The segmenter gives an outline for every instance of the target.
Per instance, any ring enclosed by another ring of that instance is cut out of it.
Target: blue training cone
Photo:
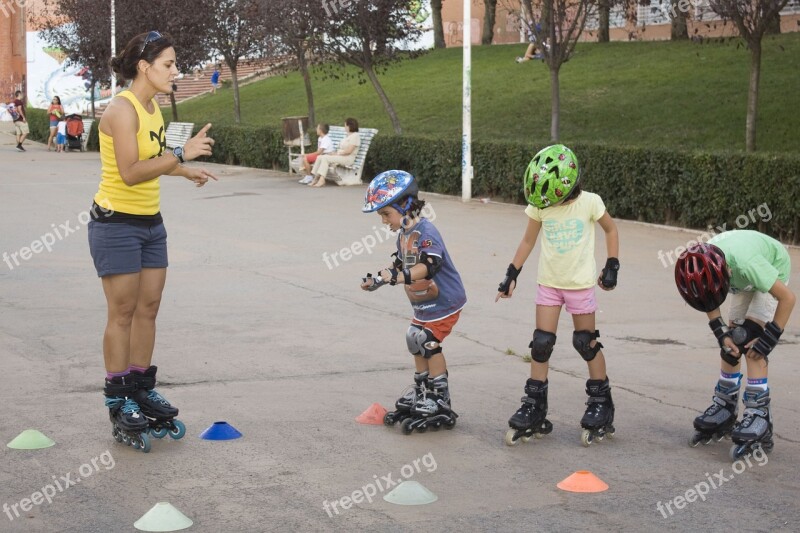
[[[207,440],[230,440],[242,437],[242,434],[235,428],[224,421],[215,422],[200,434],[200,438]]]

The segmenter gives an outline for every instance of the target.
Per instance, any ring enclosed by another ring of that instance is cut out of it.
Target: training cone
[[[242,437],[242,434],[232,426],[223,420],[215,422],[200,434],[200,438],[207,440],[230,440]]]
[[[438,497],[428,489],[416,481],[404,481],[393,490],[384,496],[383,499],[388,502],[400,505],[421,505],[433,503],[438,500]]]
[[[14,449],[26,450],[41,449],[50,447],[56,444],[54,441],[39,431],[34,429],[26,429],[15,438],[7,444],[7,447]]]
[[[585,493],[601,492],[606,490],[610,487],[590,471],[577,471],[557,484],[557,488],[567,491]]]
[[[382,425],[384,417],[387,412],[385,408],[378,403],[374,403],[354,420],[362,424]]]
[[[192,526],[193,522],[180,511],[167,502],[159,502],[134,523],[134,527],[140,531],[155,532],[168,532],[182,530]]]

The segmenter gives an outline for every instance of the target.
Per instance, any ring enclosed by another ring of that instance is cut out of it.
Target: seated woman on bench
[[[325,185],[325,179],[331,166],[341,165],[346,166],[352,165],[355,161],[361,142],[358,123],[356,119],[352,118],[347,118],[345,122],[345,128],[348,134],[346,138],[341,142],[339,148],[334,154],[318,156],[314,164],[312,171],[313,180],[309,185],[315,187],[321,187]]]

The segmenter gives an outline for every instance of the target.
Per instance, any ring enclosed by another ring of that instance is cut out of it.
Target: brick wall
[[[15,90],[23,89],[23,84],[26,77],[26,33],[24,0],[0,0],[0,102],[8,101],[12,97]]]

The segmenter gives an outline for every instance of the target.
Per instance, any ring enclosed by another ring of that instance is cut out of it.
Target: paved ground
[[[695,233],[619,221],[622,266],[618,291],[599,294],[599,320],[617,407],[617,437],[583,449],[579,441],[586,369],[570,343],[571,322],[563,317],[552,364],[549,413],[556,430],[545,439],[510,448],[502,443],[508,417],[516,410],[529,367],[516,354],[525,354],[532,331],[536,262],[526,265],[515,299],[494,304],[495,291],[525,227],[521,207],[425,195],[468,289],[469,303],[446,346],[455,408],[461,417],[454,431],[402,436],[397,428],[358,425],[353,419],[375,401],[389,407],[411,380],[411,356],[406,352],[404,334],[410,309],[401,290],[359,291],[359,277],[385,263],[392,246],[385,241],[370,255],[362,253],[329,269],[323,258],[373,234],[384,238],[377,216],[360,213],[363,188],[308,189],[281,173],[214,165],[221,180],[198,190],[179,178],[162,179],[163,211],[169,233],[170,272],[160,316],[155,361],[161,369],[161,390],[180,410],[189,432],[182,441],[158,441],[147,456],[113,441],[102,399],[101,337],[105,318],[105,302],[89,256],[84,218],[99,178],[98,154],[50,153],[33,143],[25,154],[15,152],[10,136],[0,133],[0,252],[16,253],[66,223],[73,232],[12,269],[0,262],[0,360],[4,374],[0,394],[0,441],[8,442],[25,428],[37,428],[57,441],[53,448],[27,452],[1,447],[0,502],[11,506],[69,472],[73,481],[93,458],[106,458],[87,477],[13,520],[0,514],[0,530],[18,532],[133,532],[132,524],[156,502],[169,501],[195,521],[192,531],[213,532],[316,530],[443,531],[520,530],[708,530],[795,531],[800,517],[800,419],[798,409],[800,311],[796,311],[770,367],[777,443],[767,462],[731,465],[727,442],[691,449],[686,444],[694,416],[708,405],[719,367],[716,346],[702,316],[683,304],[658,254],[687,242]],[[394,481],[406,473],[439,495],[438,503],[404,508],[376,499],[330,515],[322,507],[390,474]],[[591,470],[611,486],[599,495],[560,492],[555,483],[580,469]],[[719,475],[727,480],[703,497],[663,516],[656,507]],[[243,432],[243,439],[225,442],[201,441],[198,434],[215,420],[226,420]],[[796,278],[800,252],[791,250]],[[598,262],[605,255],[600,236]]]

